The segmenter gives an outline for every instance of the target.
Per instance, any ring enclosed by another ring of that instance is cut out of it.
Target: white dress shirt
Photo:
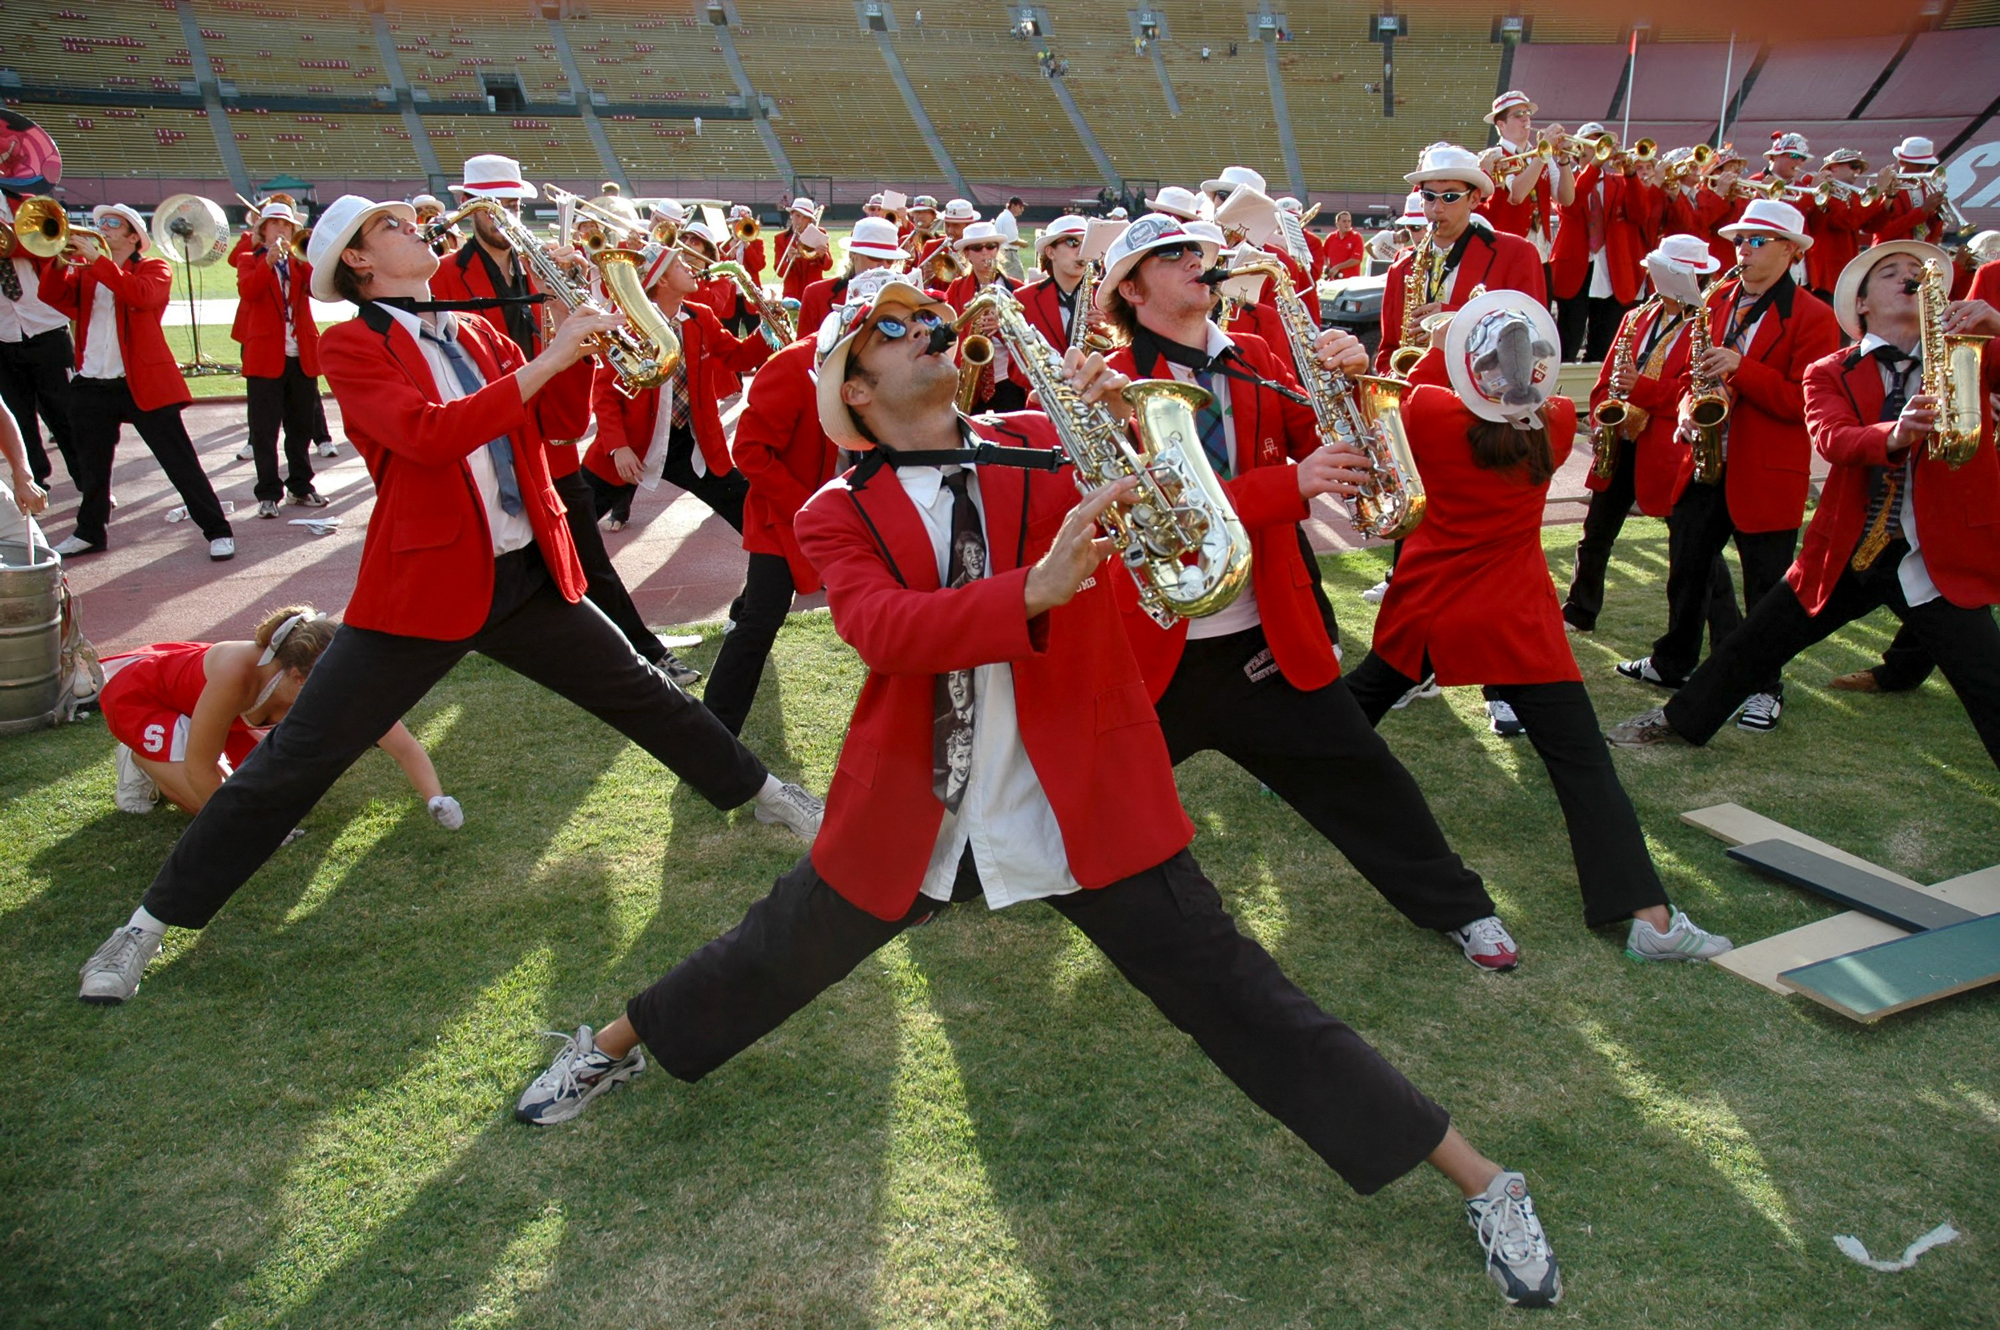
[[[0,343],[15,343],[69,326],[67,317],[39,299],[39,276],[31,261],[18,253],[10,261],[21,285],[22,297],[17,302],[0,293]],[[0,195],[0,220],[11,224],[15,215],[11,202]]]
[[[528,546],[535,536],[526,512],[508,515],[500,504],[497,473],[488,449],[482,444],[465,457],[486,513],[495,557]],[[449,403],[467,395],[460,387],[456,371],[443,350],[431,336],[423,317],[386,305],[379,306],[413,337],[425,358],[437,388],[439,404]],[[458,321],[449,311],[433,314],[437,336],[458,342]],[[461,348],[473,375],[484,381],[476,359]]]
[[[108,381],[122,379],[126,373],[116,325],[116,297],[107,285],[100,282],[95,286],[88,318],[88,331],[82,364],[78,372],[78,377]]]
[[[1224,636],[1257,626],[1261,622],[1254,587],[1246,582],[1238,596],[1224,609],[1214,614],[1188,620],[1188,639],[1195,640]],[[1232,409],[1231,380],[1219,373],[1211,374],[1211,388],[1223,418],[1224,440],[1232,476],[1241,473],[1235,422]],[[1213,358],[1236,344],[1212,320],[1207,323],[1206,353]],[[1175,380],[1185,383],[1195,383],[1195,371],[1167,360],[1161,361]]]
[[[687,364],[684,357],[675,367],[667,382],[661,386],[659,404],[655,417],[652,439],[647,452],[642,460],[642,470],[637,484],[649,492],[657,490],[662,481],[672,428],[672,407],[673,395],[677,389],[685,396]],[[689,461],[695,476],[705,476],[708,471],[705,459],[697,439]],[[683,309],[676,316],[676,325],[685,324],[690,321],[690,315]],[[689,427],[692,431],[691,396],[689,400],[690,414]],[[682,335],[682,346],[686,346],[686,338]]]
[[[957,814],[946,809],[920,889],[926,897],[949,901],[961,858],[969,844],[989,908],[997,910],[1018,902],[1075,892],[1082,887],[1068,869],[1066,850],[1055,814],[1025,749],[1019,729],[1011,663],[1001,662],[974,667],[973,740],[969,774]],[[943,483],[946,468],[904,467],[893,472],[920,515],[932,544],[941,584],[948,570],[953,494]],[[967,490],[981,513],[982,530],[991,548],[976,469],[965,467],[974,477]]]
[[[1914,607],[1938,598],[1940,593],[1928,572],[1921,547],[1913,498],[1916,460],[1925,443],[1919,442],[1904,451],[1902,462],[1903,476],[1900,494],[1900,517],[1903,534],[1910,548],[1898,567],[1899,581],[1907,603]],[[1871,333],[1866,335],[1856,348],[1858,354],[1872,358],[1877,347],[1894,345],[1878,335]],[[1875,364],[1883,382],[1885,394],[1895,390],[1891,368],[1877,360]],[[1921,344],[1909,351],[1910,358],[1921,366],[1921,348]],[[1910,396],[1921,392],[1921,383],[1913,379],[1910,385]],[[1905,348],[1893,347],[1901,354]]]

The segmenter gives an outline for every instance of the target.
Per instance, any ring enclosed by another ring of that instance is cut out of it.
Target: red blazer
[[[1724,483],[1731,520],[1739,531],[1754,532],[1796,529],[1802,521],[1809,487],[1810,446],[1804,422],[1803,384],[1807,367],[1839,346],[1841,333],[1831,307],[1785,278],[1779,296],[1767,310],[1735,376],[1727,382],[1732,400]],[[1740,280],[1732,278],[1710,292],[1710,330],[1714,344],[1720,348]]]
[[[1558,299],[1573,299],[1588,291],[1591,267],[1587,217],[1589,200],[1599,181],[1603,181],[1604,246],[1614,299],[1627,305],[1637,298],[1640,282],[1639,262],[1644,253],[1640,222],[1645,215],[1643,196],[1636,205],[1630,200],[1636,180],[1614,173],[1606,173],[1594,163],[1584,166],[1576,178],[1574,203],[1562,208],[1560,226],[1553,244],[1550,265],[1554,293]]]
[[[1706,238],[1706,226],[1699,220],[1696,196],[1684,187],[1663,190],[1664,200],[1661,226],[1663,234],[1690,234]]]
[[[1637,376],[1628,399],[1649,416],[1637,440],[1634,454],[1636,500],[1647,516],[1667,517],[1693,475],[1693,451],[1676,437],[1678,403],[1685,392],[1689,359],[1686,321],[1673,334],[1658,377]],[[1635,359],[1645,345],[1648,333],[1659,317],[1659,307],[1641,305],[1625,313],[1618,336],[1631,329]],[[1593,411],[1608,395],[1613,359],[1605,358],[1588,402]],[[1592,472],[1585,479],[1588,490],[1601,491],[1611,483]]]
[[[723,253],[725,258],[733,258],[743,266],[753,281],[760,283],[766,267],[766,249],[764,240],[760,237],[739,245],[732,241],[724,244]]]
[[[1295,366],[1285,327],[1274,305],[1260,299],[1259,303],[1239,305],[1237,314],[1223,330],[1234,337],[1244,333],[1261,338],[1277,357]]]
[[[2000,260],[1981,265],[1976,271],[1966,299],[1982,300],[2000,309]]]
[[[806,286],[822,278],[833,265],[830,252],[820,254],[816,257],[806,257],[802,251],[801,257],[790,264],[786,271],[781,293],[783,297],[801,299]],[[793,234],[789,229],[778,234],[774,243],[774,265],[785,268],[785,258],[793,241]]]
[[[696,291],[687,299],[705,305],[721,319],[728,319],[734,316],[741,301],[741,294],[734,282],[726,278],[719,277],[714,279],[699,282]]]
[[[1878,420],[1885,394],[1878,363],[1850,349],[1829,354],[1809,366],[1804,389],[1804,409],[1813,445],[1832,465],[1817,509],[1787,580],[1808,612],[1816,615],[1825,605],[1865,531],[1871,466],[1890,465],[1887,447],[1895,422]],[[1925,456],[1926,444],[1919,442],[1912,494],[1925,567],[1945,599],[1965,609],[2000,603],[2000,458],[1994,448],[1994,422],[1989,394],[2000,390],[2000,361],[1989,344],[1982,361],[1984,442],[1974,458],[1955,471]]]
[[[1879,202],[1871,245],[1898,239],[1912,239],[1938,243],[1944,235],[1944,225],[1941,215],[1927,210],[1922,202],[1925,196],[1914,190],[1905,188]]]
[[[493,299],[496,295],[491,280],[477,254],[479,246],[475,240],[469,239],[455,250],[444,255],[430,282],[433,298],[441,300]],[[574,475],[581,466],[580,450],[569,442],[549,449],[547,455],[551,475],[559,479]],[[509,336],[504,319],[498,309],[485,312],[491,328],[505,338]],[[529,346],[518,347],[524,358],[531,358],[540,352],[540,320],[536,318],[536,333]],[[573,435],[550,435],[552,439],[574,440],[589,430],[589,419],[586,414],[583,426]],[[529,270],[526,275],[528,292],[535,293],[542,289]]]
[[[836,473],[839,453],[820,427],[815,398],[814,339],[808,335],[774,354],[751,382],[733,442],[733,458],[749,485],[743,512],[743,547],[749,552],[781,555],[789,562],[796,592],[810,593],[820,589],[819,575],[800,549],[794,529],[796,515],[810,497]]]
[[[1316,282],[1306,268],[1298,262],[1284,245],[1281,237],[1276,237],[1263,247],[1265,252],[1275,258],[1286,268],[1296,292],[1311,314],[1316,327],[1320,322],[1320,308]]]
[[[1308,516],[1308,503],[1299,491],[1294,461],[1321,446],[1312,410],[1265,388],[1230,380],[1229,388],[1237,451],[1237,475],[1222,483],[1252,543],[1252,583],[1264,632],[1284,677],[1302,691],[1323,687],[1339,676],[1340,668],[1313,588],[1320,573],[1302,552],[1297,525]],[[1121,610],[1152,699],[1157,701],[1170,683],[1184,651],[1188,627],[1185,619],[1163,630],[1140,607],[1136,587],[1122,570],[1115,581]],[[1297,386],[1289,359],[1276,355],[1259,337],[1232,336],[1247,370],[1269,380]],[[1131,346],[1117,349],[1107,361],[1112,369],[1136,379],[1168,377],[1165,364],[1138,365]]]
[[[843,278],[829,278],[813,282],[804,289],[796,323],[796,327],[802,336],[815,336],[827,317],[836,305],[843,303],[849,279]]]
[[[265,256],[264,248],[244,249],[230,256],[236,270],[239,304],[232,337],[243,346],[243,371],[246,377],[279,378],[284,375],[286,358],[284,332],[286,297],[276,272]],[[311,265],[296,258],[289,260],[290,308],[302,371],[315,378],[320,372],[319,332],[311,310],[310,291]]]
[[[693,432],[709,472],[720,477],[735,469],[721,423],[719,403],[739,390],[741,375],[756,369],[771,356],[770,344],[757,332],[740,339],[725,330],[712,310],[689,299],[681,308],[687,319],[673,323],[681,339]],[[582,464],[611,485],[623,484],[610,455],[619,447],[629,447],[643,462],[651,449],[663,388],[646,389],[629,398],[617,390],[615,377],[608,368],[598,370],[593,398],[599,428]]]
[[[376,488],[378,501],[368,526],[354,592],[343,615],[349,626],[444,642],[469,637],[481,628],[491,608],[494,572],[490,527],[466,458],[498,435],[509,435],[522,499],[538,546],[558,590],[574,604],[587,585],[547,466],[546,437],[577,437],[588,424],[590,370],[588,361],[571,368],[524,404],[514,373],[525,361],[514,342],[476,314],[458,314],[459,342],[487,382],[480,391],[441,406],[428,362],[413,338],[372,302],[354,318],[325,331],[320,348],[326,376]]]
[[[1527,198],[1517,205],[1511,201],[1507,185],[1508,177],[1496,181],[1496,189],[1479,205],[1478,212],[1489,220],[1497,232],[1525,239],[1537,226],[1545,238],[1551,236],[1550,218],[1557,206],[1553,202],[1557,169],[1552,165],[1546,167]]]
[[[1432,349],[1411,376],[1416,385],[1404,399],[1403,418],[1429,498],[1423,521],[1405,541],[1375,626],[1372,649],[1401,674],[1421,679],[1427,654],[1441,685],[1516,684],[1580,681],[1541,541],[1548,483],[1530,484],[1519,472],[1486,470],[1476,464],[1465,433],[1477,419],[1445,381],[1442,352]],[[1554,462],[1559,468],[1571,451],[1577,422],[1576,406],[1568,398],[1552,397],[1544,410]]]
[[[1058,287],[1053,278],[1046,275],[1040,279],[1018,288],[1016,293],[1022,304],[1028,321],[1039,331],[1059,353],[1066,352],[1070,342],[1070,333],[1064,328]],[[1088,311],[1079,309],[1078,316],[1087,316]]]
[[[1808,286],[1816,291],[1832,292],[1842,270],[1860,251],[1859,220],[1863,212],[1855,201],[1833,197],[1824,208],[1816,207],[1806,212],[1807,232],[1815,242],[1804,256]]]
[[[815,494],[796,519],[800,547],[825,578],[835,629],[869,667],[827,795],[826,818],[810,853],[816,869],[843,898],[882,919],[901,918],[916,899],[944,810],[931,788],[935,676],[947,671],[1001,661],[1011,664],[1022,742],[1060,825],[1071,873],[1085,888],[1099,888],[1162,862],[1188,845],[1194,830],[1178,801],[1166,746],[1118,615],[1111,588],[1130,577],[1110,562],[1069,603],[1029,621],[1022,605],[1028,568],[1048,547],[1077,494],[1073,475],[987,466],[978,474],[989,539],[989,575],[962,588],[940,590],[934,549],[920,516],[893,475],[880,472],[856,490],[849,475]],[[1024,412],[973,423],[977,433],[1001,443],[1054,446],[1054,429],[1043,414]]]
[[[1365,251],[1365,242],[1359,231],[1351,230],[1344,234],[1337,231],[1329,234],[1324,238],[1322,253],[1322,276],[1329,278],[1353,277],[1360,274]]]
[[[1720,227],[1732,224],[1741,217],[1748,200],[1741,198],[1725,198],[1704,183],[1697,192],[1694,203],[1696,225],[1692,233],[1703,236],[1707,241],[1714,256],[1726,271],[1736,263],[1734,242],[1720,234]]]
[[[1488,290],[1518,290],[1544,301],[1547,297],[1541,258],[1531,242],[1516,236],[1490,232],[1476,227],[1446,291],[1443,308],[1456,311],[1469,301],[1474,288],[1483,284]],[[1387,370],[1392,354],[1401,344],[1404,298],[1409,266],[1416,251],[1411,249],[1398,256],[1387,274],[1381,309],[1381,339],[1376,358],[1377,370]]]
[[[95,294],[100,285],[109,289],[115,299],[115,326],[127,383],[138,410],[149,411],[190,402],[192,397],[162,330],[162,315],[171,297],[172,275],[167,259],[136,256],[123,268],[103,255],[86,266],[52,263],[41,270],[40,298],[53,308],[71,317],[76,322],[75,367],[81,370],[88,341]]]
[[[979,288],[976,277],[969,272],[951,283],[945,292],[944,299],[953,309],[962,313]],[[1011,355],[1006,367],[1009,372],[1005,375],[995,374],[995,382],[1011,381],[1026,384]],[[993,284],[1003,284],[1011,291],[1019,293],[1023,284],[997,271]],[[982,398],[974,402],[975,410],[984,410],[989,399]],[[960,347],[973,330],[969,328],[959,338]]]

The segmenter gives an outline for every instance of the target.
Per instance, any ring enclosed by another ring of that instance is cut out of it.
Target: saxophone
[[[1983,345],[1991,338],[1982,334],[1945,334],[1942,319],[1949,300],[1950,276],[1945,265],[1936,260],[1928,260],[1918,287],[1923,393],[1936,398],[1938,419],[1927,444],[1927,457],[1956,470],[1976,455],[1983,438],[1980,372]]]
[[[1621,436],[1634,438],[1644,429],[1645,413],[1626,399],[1608,396],[1591,413],[1594,455],[1591,470],[1594,477],[1609,480],[1615,470],[1617,442]],[[1633,342],[1637,327],[1649,310],[1658,311],[1660,298],[1654,297],[1628,315],[1620,329],[1613,351],[1612,381],[1632,378],[1635,373]]]
[[[762,335],[773,350],[781,349],[798,338],[799,332],[796,325],[799,302],[793,298],[773,299],[757,284],[740,262],[727,260],[708,265],[701,275],[702,280],[729,278],[757,315]]]
[[[1063,450],[1076,469],[1076,483],[1083,493],[1131,475],[1140,479],[1132,499],[1107,509],[1101,520],[1136,584],[1142,609],[1164,629],[1181,618],[1211,615],[1228,606],[1250,581],[1251,542],[1201,448],[1194,413],[1211,399],[1204,389],[1169,379],[1130,384],[1122,394],[1136,408],[1139,446],[1135,449],[1125,428],[1103,405],[1084,405],[1063,374],[1063,357],[1031,323],[1013,293],[998,283],[971,300],[957,322],[963,327],[982,320],[1001,340],[1054,425]]]
[[[1709,300],[1704,300],[1689,318],[1690,368],[1689,386],[1682,401],[1695,435],[1691,445],[1694,460],[1693,481],[1706,485],[1721,483],[1724,463],[1723,439],[1730,410],[1730,403],[1720,379],[1702,371],[1701,363],[1712,347],[1710,323],[1712,308]],[[1729,271],[1716,285],[1717,290],[1740,271],[1740,266]]]
[[[1406,272],[1399,344],[1390,357],[1389,372],[1391,377],[1406,380],[1427,349],[1419,339],[1421,327],[1414,310],[1427,301],[1432,290],[1442,275],[1447,258],[1446,252],[1436,246],[1427,230],[1413,251],[1411,264]]]
[[[1400,404],[1410,384],[1396,377],[1364,376],[1358,385],[1342,373],[1321,368],[1312,351],[1317,331],[1283,264],[1272,262],[1239,266],[1231,274],[1263,272],[1270,280],[1273,305],[1285,327],[1297,375],[1312,403],[1322,444],[1364,454],[1370,459],[1370,478],[1361,492],[1344,500],[1353,527],[1365,537],[1398,541],[1417,529],[1428,502],[1402,420]]]
[[[1075,308],[1069,333],[1069,347],[1082,347],[1087,352],[1109,352],[1119,344],[1119,339],[1105,329],[1091,325],[1089,314],[1094,308],[1094,295],[1102,276],[1102,265],[1100,261],[1092,260],[1085,263],[1076,293]]]

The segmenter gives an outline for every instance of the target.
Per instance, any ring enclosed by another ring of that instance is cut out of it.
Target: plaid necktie
[[[507,436],[503,435],[488,442],[485,446],[495,470],[500,504],[504,513],[511,516],[520,514],[524,508],[514,469],[511,442]],[[446,339],[425,328],[424,336],[441,347],[463,393],[469,397],[484,386],[478,374],[455,339]]]
[[[1863,535],[1850,562],[1855,571],[1866,571],[1889,544],[1902,537],[1900,493],[1904,461],[1883,466],[1870,466],[1870,497]],[[1890,371],[1891,382],[1878,417],[1883,422],[1896,420],[1909,399],[1911,376],[1917,369],[1917,362],[1894,347],[1886,345],[1875,348],[1872,355]]]
[[[974,683],[973,670],[964,669],[937,676],[935,685],[934,724],[933,790],[950,812],[957,813],[969,778],[972,746]],[[979,513],[968,491],[969,472],[963,469],[943,479],[953,498],[946,587],[960,587],[984,575],[986,550]]]
[[[685,360],[675,367],[670,377],[668,388],[670,396],[670,425],[673,430],[678,430],[688,425],[691,413],[686,381]]]
[[[1201,444],[1218,479],[1226,480],[1231,478],[1224,416],[1215,389],[1215,374],[1208,370],[1196,370],[1194,376],[1196,384],[1210,393],[1210,402],[1198,410],[1195,417]]]
[[[0,259],[0,293],[11,301],[18,302],[23,298],[23,288],[13,258]]]

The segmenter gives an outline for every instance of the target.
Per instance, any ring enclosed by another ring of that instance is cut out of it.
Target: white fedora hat
[[[1005,239],[993,224],[983,221],[968,225],[965,230],[953,243],[958,250],[962,251],[971,245],[990,242],[997,242],[1004,245]]]
[[[1110,295],[1129,274],[1143,256],[1153,250],[1178,245],[1199,245],[1205,267],[1213,267],[1222,247],[1221,233],[1212,223],[1186,220],[1158,213],[1147,213],[1133,221],[1106,251],[1104,276],[1095,293],[1094,302],[1100,310],[1105,309]]]
[[[891,219],[880,217],[862,217],[854,225],[847,247],[848,253],[892,261],[910,257],[899,245],[896,225]]]
[[[454,193],[493,198],[535,199],[539,196],[536,187],[525,181],[519,162],[515,159],[497,154],[481,154],[468,158],[463,167],[464,182],[449,186]]]
[[[1423,214],[1421,193],[1413,190],[1404,200],[1402,216],[1395,220],[1394,225],[1408,227],[1428,227],[1429,219]]]
[[[1752,198],[1737,222],[1718,228],[1718,234],[1733,241],[1741,237],[1759,235],[1774,235],[1792,242],[1803,251],[1811,248],[1813,240],[1806,232],[1805,220],[1801,211],[1789,203],[1767,198]]]
[[[1540,109],[1525,93],[1519,90],[1509,90],[1496,97],[1492,102],[1490,111],[1482,118],[1487,124],[1495,124],[1499,118],[1516,107],[1525,107],[1532,116]]]
[[[313,298],[325,302],[336,302],[344,298],[334,289],[333,280],[340,255],[350,247],[364,225],[376,215],[397,211],[407,213],[411,224],[415,222],[415,210],[410,204],[399,202],[379,203],[358,195],[341,195],[320,217],[307,246],[307,261],[313,268],[309,291]]]
[[[1051,243],[1069,237],[1076,237],[1079,241],[1088,232],[1089,220],[1081,215],[1069,214],[1058,217],[1040,232],[1035,241],[1034,249],[1038,257]]]
[[[1212,201],[1206,195],[1178,186],[1167,186],[1159,189],[1157,195],[1145,198],[1144,202],[1149,209],[1188,220],[1201,219],[1212,211]]]
[[[289,204],[279,201],[266,204],[258,214],[258,226],[261,231],[262,224],[274,221],[284,221],[296,226],[301,224],[300,219]]]
[[[948,201],[940,217],[945,221],[970,223],[982,220],[982,216],[967,199],[955,198]]]
[[[1249,167],[1234,165],[1223,168],[1218,177],[1203,182],[1201,187],[1204,192],[1211,194],[1219,193],[1226,194],[1241,186],[1248,185],[1261,193],[1266,191],[1266,178],[1260,173]]]
[[[788,211],[801,214],[811,218],[819,212],[818,206],[809,198],[801,196],[795,198],[789,206]]]
[[[1894,155],[1898,160],[1911,165],[1936,165],[1938,161],[1933,140],[1922,136],[1910,136],[1901,141],[1894,151]]]
[[[1423,149],[1418,169],[1403,176],[1407,183],[1416,186],[1433,181],[1456,181],[1470,184],[1480,194],[1490,194],[1494,188],[1493,182],[1480,165],[1477,155],[1458,145],[1440,142]]]
[[[1646,256],[1647,261],[1660,260],[1702,275],[1713,273],[1721,266],[1707,243],[1698,236],[1682,233],[1664,235],[1656,248]]]
[[[1560,335],[1545,303],[1521,291],[1493,290],[1471,301],[1454,314],[1445,334],[1444,355],[1452,387],[1470,410],[1484,420],[1511,422],[1524,429],[1542,425],[1541,407],[1556,392],[1561,364]]]
[[[884,281],[870,301],[848,304],[828,318],[829,325],[838,319],[839,334],[820,358],[816,382],[816,405],[822,429],[837,446],[858,450],[872,449],[875,445],[863,435],[850,409],[841,397],[841,388],[847,376],[847,363],[858,338],[885,315],[897,311],[913,313],[928,309],[949,323],[956,315],[949,305],[935,299],[903,276],[893,276]]]
[[[136,210],[125,204],[111,204],[94,206],[91,213],[92,226],[100,226],[106,216],[116,216],[132,228],[139,240],[138,251],[143,252],[150,248],[151,240],[149,231],[144,221]]]
[[[1847,263],[1838,277],[1833,294],[1833,307],[1841,327],[1849,337],[1859,340],[1865,333],[1856,307],[1861,286],[1879,263],[1898,254],[1908,254],[1923,262],[1935,260],[1944,264],[1949,276],[1951,262],[1942,248],[1920,241],[1896,240],[1878,244],[1862,252]]]

